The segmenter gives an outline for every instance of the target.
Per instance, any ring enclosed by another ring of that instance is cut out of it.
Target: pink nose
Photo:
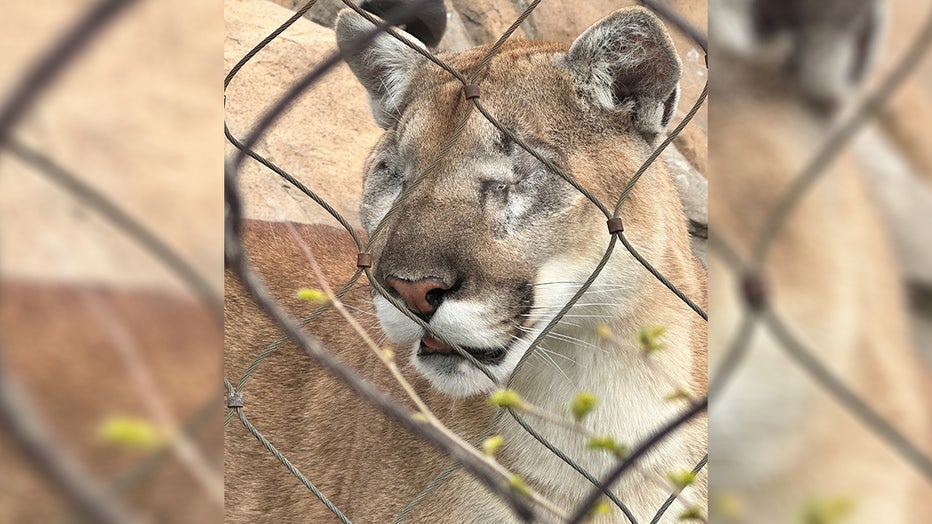
[[[442,300],[444,292],[451,287],[436,279],[430,278],[414,281],[404,280],[393,277],[388,277],[386,281],[387,286],[395,290],[410,309],[415,312],[425,314],[432,313],[440,304]]]

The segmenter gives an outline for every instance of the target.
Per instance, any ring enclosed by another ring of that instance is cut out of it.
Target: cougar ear
[[[567,63],[576,81],[577,89],[593,103],[605,109],[633,111],[634,122],[640,132],[651,139],[669,124],[675,112],[679,94],[678,82],[681,74],[681,65],[673,44],[660,20],[646,8],[634,7],[619,10],[597,22],[576,39],[568,51]]]
[[[832,111],[846,101],[861,85],[867,72],[873,64],[883,24],[883,11],[880,3],[869,3],[849,20],[843,20],[836,23],[825,23],[806,28],[800,32],[795,60],[791,67],[805,93],[816,107]]]
[[[358,42],[366,37],[376,26],[351,9],[344,9],[339,13],[335,26],[338,47],[351,70],[367,90],[373,116],[380,127],[387,128],[399,117],[404,107],[405,94],[409,86],[410,77],[416,68],[426,61],[423,56],[392,36],[383,32],[362,49],[358,49]],[[408,34],[396,29],[411,42],[423,48],[424,44]]]
[[[780,38],[789,45],[786,70],[798,84],[803,94],[814,108],[830,112],[847,99],[859,86],[873,62],[880,38],[884,15],[884,2],[877,0],[822,0],[815,2],[800,0],[759,0],[754,6],[754,20],[761,42],[775,41]]]

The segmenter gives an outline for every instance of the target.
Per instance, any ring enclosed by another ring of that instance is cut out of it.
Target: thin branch
[[[434,446],[452,458],[462,463],[464,468],[504,500],[522,521],[533,521],[538,519],[538,515],[527,503],[524,498],[507,484],[503,484],[485,462],[476,460],[457,443],[431,425],[417,420],[412,413],[385,394],[369,381],[350,368],[344,365],[315,340],[305,335],[298,327],[295,321],[280,308],[269,295],[267,290],[253,270],[249,268],[243,254],[240,236],[226,238],[227,265],[239,278],[244,288],[254,301],[294,343],[362,398],[372,404],[412,433]],[[228,222],[239,222],[238,199],[232,171],[227,171],[225,178]],[[237,231],[241,228],[227,225],[227,231]]]
[[[672,420],[629,453],[625,460],[621,462],[609,472],[598,487],[590,492],[581,504],[580,503],[568,521],[569,524],[579,524],[597,501],[603,490],[606,490],[620,478],[622,474],[632,467],[639,458],[662,441],[680,427],[707,409],[709,397],[705,396],[676,418]]]
[[[158,394],[159,389],[140,354],[138,346],[128,330],[119,322],[115,321],[113,311],[98,297],[89,292],[85,292],[85,300],[101,325],[105,328],[115,350],[119,354],[135,388],[150,414],[169,435],[169,444],[177,456],[180,462],[200,485],[212,503],[222,509],[224,504],[222,475],[218,475],[208,464],[203,455],[180,427],[163,397]]]
[[[108,524],[140,524],[141,520],[132,514],[80,465],[54,438],[39,418],[29,398],[5,368],[2,352],[0,349],[0,428],[4,428],[26,457],[31,460],[51,483],[85,514],[97,522]]]

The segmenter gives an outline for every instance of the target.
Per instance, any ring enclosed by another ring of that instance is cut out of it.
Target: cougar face
[[[573,187],[482,118],[471,118],[466,130],[445,161],[413,187],[408,187],[435,155],[418,151],[427,134],[443,135],[438,127],[450,117],[442,114],[455,106],[456,86],[450,85],[450,105],[409,110],[394,132],[388,132],[370,161],[363,206],[366,226],[371,230],[394,202],[398,209],[385,221],[384,240],[375,249],[375,278],[449,341],[458,344],[489,368],[498,380],[506,378],[523,352],[524,338],[540,316],[539,268],[562,253],[574,250],[583,255],[586,248],[573,239],[566,226],[576,224],[578,233],[593,212],[579,200],[583,198]],[[420,328],[379,294],[374,302],[386,332],[395,342],[415,344],[414,366],[445,390],[466,395],[489,380],[443,344],[425,335]],[[557,145],[547,143],[538,130],[524,131],[531,126],[516,126],[523,138],[555,164],[567,164]]]
[[[495,382],[504,383],[532,341],[596,267],[610,240],[603,213],[573,186],[488,121],[464,99],[461,82],[393,38],[381,34],[365,52],[345,56],[351,68],[367,88],[376,120],[387,131],[372,152],[367,168],[361,212],[364,227],[373,235],[374,278],[447,341],[458,344],[488,368]],[[680,65],[668,37],[657,19],[643,9],[621,10],[589,29],[568,50],[550,43],[520,42],[505,44],[480,75],[481,103],[499,121],[546,160],[573,177],[610,207],[626,182],[650,152],[655,136],[666,126],[675,109]],[[373,300],[385,333],[393,342],[413,347],[413,365],[439,389],[452,395],[468,395],[493,388],[494,382],[442,342],[431,336],[377,292]],[[631,259],[610,264],[596,282],[601,293],[611,288],[610,311],[601,311],[598,299],[587,300],[586,317],[574,327],[593,330],[597,321],[632,308],[645,272],[633,268]],[[675,197],[665,183],[648,176],[627,205],[634,216],[665,222],[652,207]],[[372,24],[347,10],[338,19],[337,34],[341,49],[373,28]],[[478,67],[488,47],[442,58],[467,77]],[[648,253],[663,253],[663,240],[645,232],[637,241]],[[557,329],[565,334],[573,328],[567,321]]]

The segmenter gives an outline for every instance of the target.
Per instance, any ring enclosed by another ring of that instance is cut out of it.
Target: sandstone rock
[[[218,89],[221,22],[219,10],[203,4],[190,5],[177,0],[136,5],[103,31],[86,51],[73,62],[57,82],[44,93],[12,135],[98,190],[185,257],[219,291],[222,287],[222,240],[223,203],[219,177],[222,163],[222,138],[216,131],[223,111]],[[95,281],[136,286],[183,287],[154,258],[75,197],[49,182],[39,170],[4,150],[0,163],[0,269],[8,275],[43,280]],[[12,85],[39,54],[47,50],[94,2],[57,0],[38,9],[33,5],[11,6],[0,23],[0,46],[8,51],[0,68],[0,92],[4,98]]]
[[[340,0],[318,0],[310,9],[306,15],[306,17],[320,25],[327,27],[333,27],[338,12],[347,6]],[[275,3],[287,8],[292,11],[297,11],[307,4],[307,0],[271,0]]]
[[[315,191],[351,223],[357,225],[364,161],[381,132],[370,115],[364,89],[342,62],[296,100],[285,114],[265,134],[255,150]],[[300,19],[244,66],[230,84],[226,93],[227,121],[235,136],[244,137],[265,111],[305,74],[336,50],[334,31],[304,19]],[[336,225],[336,221],[316,203],[270,170],[249,159],[240,175],[240,187],[243,191],[246,216],[251,218],[311,223],[320,221]],[[225,50],[225,67],[228,71],[250,49],[290,16],[290,11],[265,0],[229,0],[226,7],[227,44]],[[236,153],[229,143],[225,148],[228,157]]]
[[[463,18],[450,4],[450,0],[447,1],[448,18],[446,32],[438,47],[438,52],[457,52],[472,48],[477,45],[471,36],[463,20]]]
[[[480,45],[495,42],[519,16],[525,7],[518,7],[518,1],[502,0],[450,0],[450,4],[460,17],[474,45]],[[513,37],[534,37],[528,33],[528,29],[531,25],[528,21],[516,30]]]

